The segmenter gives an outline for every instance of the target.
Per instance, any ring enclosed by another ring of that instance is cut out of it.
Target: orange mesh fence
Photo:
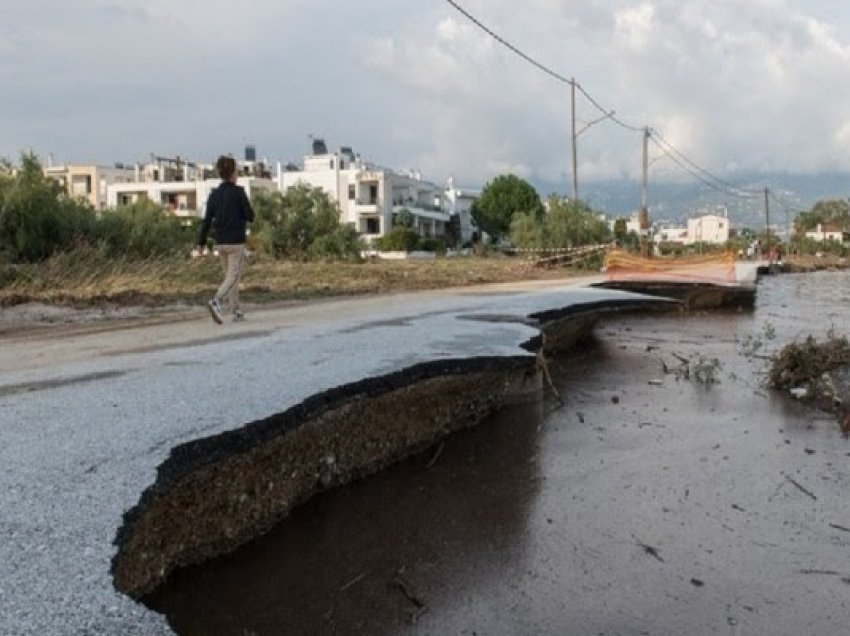
[[[706,283],[725,285],[737,283],[734,257],[731,252],[717,254],[667,258],[660,257],[646,258],[620,250],[610,250],[606,259],[606,278],[611,281],[677,282]]]

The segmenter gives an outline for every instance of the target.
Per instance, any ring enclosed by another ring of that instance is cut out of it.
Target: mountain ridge
[[[648,198],[650,219],[680,224],[699,212],[725,206],[735,226],[753,228],[765,225],[765,204],[764,189],[769,188],[769,202],[770,220],[772,226],[789,224],[800,211],[808,211],[818,201],[828,199],[847,199],[850,195],[850,173],[833,172],[813,175],[782,173],[744,175],[724,180],[751,194],[746,197],[733,195],[731,187],[725,193],[698,182],[649,181]],[[638,209],[640,202],[640,183],[635,180],[618,179],[579,184],[579,197],[593,208],[611,217],[628,217]],[[566,196],[569,185],[530,180],[543,198],[552,193]]]

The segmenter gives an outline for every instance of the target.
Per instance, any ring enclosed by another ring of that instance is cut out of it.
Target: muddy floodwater
[[[178,634],[629,634],[850,634],[850,447],[833,418],[761,387],[760,361],[740,355],[744,340],[776,332],[768,348],[808,335],[850,334],[850,272],[765,277],[759,284],[755,313],[633,316],[601,323],[587,346],[550,364],[564,406],[548,391],[532,403],[512,406],[475,428],[452,435],[444,443],[385,472],[309,500],[266,536],[230,555],[176,573],[145,603],[165,615]],[[682,359],[705,364],[720,383],[708,386],[675,373]]]

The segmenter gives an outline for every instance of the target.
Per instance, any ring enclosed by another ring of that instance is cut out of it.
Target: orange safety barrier
[[[724,285],[731,285],[737,283],[734,255],[730,252],[706,255],[646,258],[620,250],[610,250],[606,259],[606,275],[608,280],[613,281],[676,282],[705,283]]]

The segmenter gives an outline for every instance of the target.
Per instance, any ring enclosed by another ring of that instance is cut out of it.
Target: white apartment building
[[[728,216],[728,211],[724,208],[720,208],[717,212],[705,213],[688,219],[687,224],[687,231],[684,242],[687,246],[696,243],[724,244],[729,241],[731,226]]]
[[[69,197],[84,199],[96,210],[103,210],[108,204],[108,187],[115,184],[132,182],[136,177],[136,172],[133,167],[126,167],[120,163],[111,167],[92,164],[65,164],[56,166],[49,165],[44,168],[45,175],[57,181]]]
[[[836,225],[826,224],[818,224],[814,230],[810,230],[805,233],[805,237],[818,242],[825,242],[832,241],[843,242],[847,236],[848,233],[844,232],[842,228]]]
[[[340,208],[341,222],[350,224],[368,241],[385,234],[391,229],[394,215],[404,210],[410,211],[414,230],[422,237],[444,237],[452,217],[457,214],[460,243],[472,241],[474,230],[470,209],[478,195],[476,191],[456,189],[451,178],[444,188],[424,180],[418,172],[399,172],[369,164],[345,147],[330,154],[322,140],[314,140],[312,154],[305,156],[303,167],[289,165],[283,168],[278,163],[277,178],[272,180],[264,162],[257,162],[253,147],[246,148],[246,161],[239,162],[237,183],[244,188],[250,199],[258,191],[286,190],[300,183],[323,190]],[[109,169],[95,166],[64,166],[46,169],[46,173],[59,181],[73,195],[87,197],[96,209],[113,208],[148,200],[183,218],[204,217],[208,196],[220,182],[212,165],[195,163],[178,157],[172,158],[151,155],[151,162]]]
[[[278,186],[284,194],[289,188],[302,184],[321,189],[339,206],[342,223],[350,224],[368,241],[384,235],[392,228],[393,214],[405,209],[413,215],[414,230],[424,237],[442,237],[450,220],[450,212],[445,209],[443,190],[434,184],[423,180],[418,172],[402,173],[368,163],[353,153],[351,147],[343,147],[337,152],[329,153],[323,140],[315,139],[312,154],[305,156],[303,167],[288,166],[278,171]]]
[[[683,226],[662,226],[656,230],[653,239],[654,243],[656,244],[672,242],[685,244],[688,238],[688,228]]]
[[[187,218],[204,217],[206,202],[212,190],[220,184],[220,179],[211,177],[215,173],[213,165],[195,163],[178,158],[172,159],[153,156],[151,162],[144,165],[137,164],[133,169],[133,180],[125,183],[114,183],[107,186],[106,206],[115,207],[132,204],[145,199],[163,207],[180,217]],[[244,188],[249,198],[259,191],[274,191],[277,187],[275,181],[266,177],[259,177],[249,174],[237,177],[237,184]],[[253,165],[241,165],[240,174],[253,172]]]
[[[462,189],[455,188],[453,176],[448,178],[444,193],[443,200],[443,209],[451,216],[457,215],[460,227],[460,241],[462,245],[472,242],[476,229],[472,216],[472,208],[474,203],[480,196],[480,191],[476,190]]]
[[[221,183],[220,178],[188,181],[166,181],[140,182],[113,184],[107,187],[107,207],[114,207],[128,205],[146,199],[169,210],[177,216],[185,218],[204,217],[206,210],[206,202],[212,190]],[[236,183],[244,188],[250,200],[257,191],[270,192],[276,190],[276,184],[273,180],[254,177],[239,177]]]

